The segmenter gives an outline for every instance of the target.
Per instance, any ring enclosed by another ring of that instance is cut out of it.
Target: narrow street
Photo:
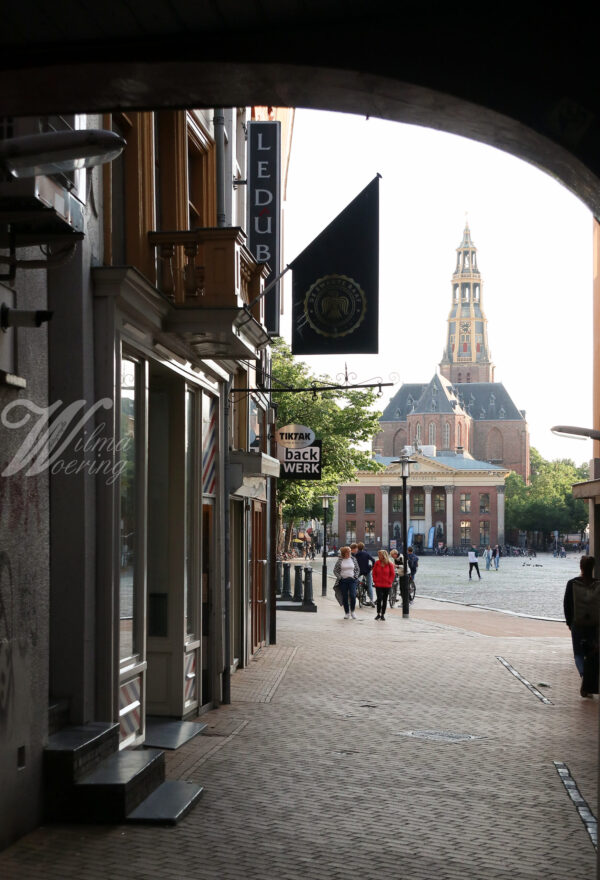
[[[422,599],[414,603],[409,621],[395,608],[384,624],[374,621],[370,608],[359,612],[357,621],[345,621],[331,593],[325,599],[317,595],[318,613],[279,612],[277,645],[264,648],[246,669],[238,670],[232,678],[232,704],[204,715],[208,730],[168,756],[168,776],[199,781],[206,789],[197,807],[176,827],[56,825],[40,828],[0,854],[0,876],[5,880],[101,880],[130,876],[140,880],[180,880],[184,878],[370,878],[504,880],[577,877],[581,880],[594,877],[596,854],[588,832],[557,771],[556,762],[564,762],[594,815],[597,807],[597,700],[582,700],[565,624],[527,619]]]

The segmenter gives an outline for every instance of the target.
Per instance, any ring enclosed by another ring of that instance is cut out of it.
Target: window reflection
[[[132,656],[137,650],[137,641],[134,623],[136,610],[135,580],[137,567],[136,548],[136,528],[138,516],[136,497],[137,482],[136,429],[136,409],[138,385],[138,365],[131,359],[124,357],[121,362],[120,449],[122,469],[120,479],[120,659]]]

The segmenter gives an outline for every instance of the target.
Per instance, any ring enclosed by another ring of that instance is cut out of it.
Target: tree
[[[371,458],[370,441],[380,429],[379,420],[381,413],[372,408],[376,398],[375,389],[348,389],[294,393],[283,389],[308,388],[313,385],[338,384],[329,378],[313,374],[304,362],[296,360],[285,342],[279,339],[274,342],[273,350],[271,387],[278,390],[272,396],[277,409],[278,428],[293,423],[307,425],[322,442],[322,481],[279,480],[277,492],[280,516],[292,525],[299,519],[322,518],[321,494],[337,495],[339,483],[355,479],[357,471],[377,471],[383,468]]]
[[[571,459],[545,460],[538,451],[532,448],[530,453],[531,479],[528,487],[519,475],[511,471],[506,480],[506,530],[517,529],[530,532],[537,531],[547,535],[555,529],[562,533],[581,532],[588,522],[588,511],[585,503],[573,497],[572,490],[573,483],[587,479],[589,475],[587,465],[576,466]]]

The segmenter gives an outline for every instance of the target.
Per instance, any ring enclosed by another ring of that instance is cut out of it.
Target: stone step
[[[47,774],[60,774],[63,784],[76,781],[93,770],[101,761],[118,750],[119,744],[119,725],[105,722],[91,722],[84,725],[65,727],[49,737],[44,757]]]
[[[126,822],[167,825],[175,825],[189,812],[199,799],[203,792],[203,787],[195,783],[177,780],[166,780],[131,812],[126,817]]]
[[[125,749],[114,754],[106,759],[90,773],[78,781],[73,788],[74,821],[118,823],[124,821],[126,817],[165,780],[165,768],[164,751],[156,749],[129,750]]]

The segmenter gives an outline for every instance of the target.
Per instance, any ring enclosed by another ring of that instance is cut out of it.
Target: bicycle
[[[399,596],[401,596],[399,575],[396,575],[391,588],[388,601],[391,608],[395,606]],[[416,587],[412,573],[409,573],[408,580],[409,602],[413,603],[416,593]]]
[[[360,608],[364,606],[374,607],[374,602],[372,602],[369,596],[367,588],[367,576],[363,574],[359,576],[357,584],[357,600]]]

